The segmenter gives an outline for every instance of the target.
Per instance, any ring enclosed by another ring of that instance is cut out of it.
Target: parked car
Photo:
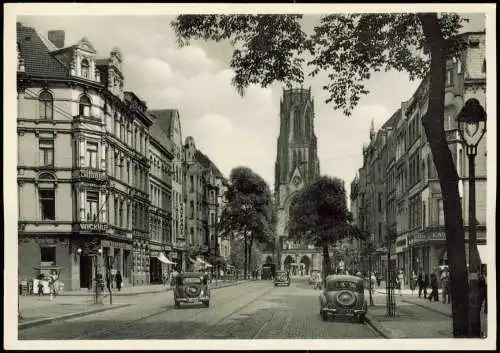
[[[356,276],[344,275],[328,275],[326,279],[324,288],[320,294],[319,298],[320,310],[320,315],[325,322],[330,317],[333,319],[338,316],[345,316],[355,318],[364,323],[364,321],[367,310],[367,302],[364,295],[364,286],[363,279]]]
[[[277,271],[275,276],[274,283],[275,286],[282,285],[290,286],[290,277],[287,271]]]
[[[174,280],[174,286],[173,290],[175,307],[178,308],[182,304],[201,304],[206,307],[210,307],[210,289],[208,283],[208,276],[203,273],[197,272],[187,272],[185,273],[181,273],[176,276]]]

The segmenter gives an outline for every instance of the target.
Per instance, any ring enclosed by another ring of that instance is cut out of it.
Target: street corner
[[[18,330],[21,330],[43,325],[46,325],[62,321],[94,314],[107,311],[114,310],[130,306],[132,304],[120,304],[106,305],[102,304],[104,305],[91,309],[57,316],[43,318],[41,319],[30,320],[23,322],[18,323]]]
[[[393,331],[385,327],[384,326],[381,322],[371,315],[367,313],[365,317],[365,321],[368,326],[370,327],[381,336],[384,338],[401,338],[396,335],[394,335]]]

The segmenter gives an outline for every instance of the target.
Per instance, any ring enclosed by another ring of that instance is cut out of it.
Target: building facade
[[[147,106],[131,92],[123,92],[123,77],[120,51],[114,48],[107,59],[98,60],[91,42],[85,37],[72,46],[65,46],[63,31],[51,31],[47,38],[33,29],[17,23],[18,70],[18,128],[19,272],[22,277],[31,278],[56,266],[60,272],[60,278],[68,291],[92,287],[97,273],[104,273],[104,265],[108,260],[113,269],[122,273],[124,284],[148,283],[149,256],[146,252],[149,241],[148,217],[149,199],[147,186],[148,174],[148,130],[153,121],[145,112]]]
[[[426,114],[428,103],[428,80],[424,79],[412,97],[400,107],[376,134],[371,131],[370,144],[363,150],[363,165],[355,182],[360,190],[351,201],[351,207],[355,206],[357,215],[356,219],[357,225],[371,233],[378,249],[378,269],[383,272],[387,267],[387,233],[391,232],[394,238],[390,248],[392,266],[403,269],[407,277],[413,271],[423,270],[428,273],[447,263],[444,222],[443,202],[438,178],[432,155],[421,122],[422,117]],[[459,133],[456,117],[466,101],[470,98],[476,98],[485,108],[486,73],[485,50],[485,32],[474,32],[461,35],[469,45],[461,54],[447,62],[445,89],[445,108],[444,125],[446,137],[459,177],[459,191],[461,199],[466,241],[468,241],[468,169],[467,158]],[[486,242],[486,135],[479,144],[476,159],[476,202],[478,240],[480,255]],[[374,188],[379,188],[376,193],[370,191]]]
[[[307,244],[299,244],[288,238],[288,232],[287,228],[290,205],[297,191],[320,175],[319,162],[317,154],[317,139],[314,132],[314,104],[310,89],[294,89],[284,90],[282,99],[280,103],[280,132],[277,143],[277,158],[275,166],[275,202],[277,209],[276,250],[274,254],[268,250],[263,253],[264,262],[268,262],[272,259],[281,268],[289,268],[294,275],[305,272],[309,272],[313,269],[321,269],[322,259],[321,251]]]
[[[174,109],[165,109],[161,110],[153,110],[150,112],[156,116],[158,125],[167,135],[172,147],[173,157],[171,171],[171,186],[172,192],[171,201],[172,218],[171,222],[172,246],[172,251],[167,254],[169,259],[176,263],[179,268],[185,270],[187,260],[185,255],[186,247],[185,200],[185,165],[183,143],[181,125],[179,111]]]
[[[156,284],[163,283],[164,278],[168,278],[172,269],[169,257],[172,250],[172,174],[173,158],[174,148],[173,144],[166,133],[162,128],[157,117],[150,130],[149,156],[150,160],[149,183],[149,191],[151,206],[149,211],[150,245],[150,284]]]

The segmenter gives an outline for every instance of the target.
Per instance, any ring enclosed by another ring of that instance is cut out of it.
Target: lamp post
[[[466,101],[463,107],[456,118],[459,126],[459,131],[462,141],[465,146],[469,162],[469,215],[468,228],[469,272],[468,276],[469,282],[469,335],[478,339],[481,335],[480,321],[480,313],[478,272],[480,265],[480,261],[477,246],[476,219],[475,173],[475,158],[477,154],[477,147],[486,131],[486,112],[477,99],[472,98]]]

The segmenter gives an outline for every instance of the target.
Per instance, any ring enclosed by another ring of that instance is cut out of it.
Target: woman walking
[[[122,280],[122,276],[120,271],[117,271],[115,278],[116,282],[116,286],[119,292],[120,290],[121,292]]]
[[[432,273],[430,279],[431,292],[428,298],[429,302],[430,302],[434,299],[435,303],[439,301],[438,292],[438,282],[437,275],[434,273]]]

